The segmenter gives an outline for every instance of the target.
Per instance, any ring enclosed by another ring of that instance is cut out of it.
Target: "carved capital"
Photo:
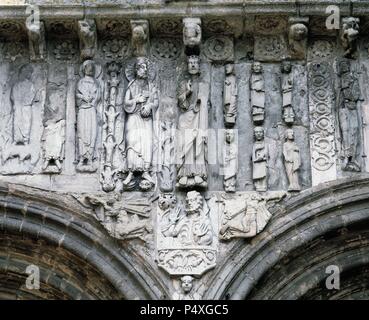
[[[84,19],[86,20],[82,20],[78,21],[78,31],[80,42],[80,55],[82,60],[91,59],[94,57],[96,50],[97,44],[97,40],[96,25],[94,20],[90,19]]]
[[[138,57],[143,56],[147,56],[148,52],[149,34],[149,24],[148,20],[132,20],[130,21],[131,25],[132,35],[131,42],[132,40],[133,55]]]

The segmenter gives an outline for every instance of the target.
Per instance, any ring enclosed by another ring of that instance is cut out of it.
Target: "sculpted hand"
[[[142,95],[139,95],[136,101],[139,103],[145,103],[147,99],[148,98]]]

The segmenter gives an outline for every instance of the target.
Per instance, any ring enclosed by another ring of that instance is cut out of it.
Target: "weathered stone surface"
[[[319,290],[324,255],[331,251],[333,260],[349,269],[355,262],[361,270],[367,270],[366,248],[367,234],[366,224],[369,162],[369,56],[368,51],[369,1],[252,1],[203,1],[133,0],[97,1],[3,0],[0,7],[0,297],[79,299],[159,298],[190,300],[205,298],[302,298],[358,296],[349,288],[361,279],[344,273],[343,282],[346,290],[338,295]],[[42,289],[34,294],[24,286],[25,269],[31,263],[40,267]],[[341,10],[334,29],[327,28],[328,7]],[[327,240],[314,252],[318,236]],[[350,240],[352,244],[352,263],[348,252]],[[363,242],[355,240],[362,230]]]

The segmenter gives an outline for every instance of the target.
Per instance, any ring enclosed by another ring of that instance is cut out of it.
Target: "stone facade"
[[[274,256],[261,247],[263,241],[270,241],[270,249],[282,226],[301,228],[293,219],[298,207],[323,206],[327,197],[320,195],[332,186],[341,192],[351,180],[367,186],[366,177],[369,171],[368,93],[369,61],[367,38],[369,18],[369,1],[331,1],[339,13],[336,28],[327,28],[326,2],[320,1],[291,2],[287,1],[208,1],[204,3],[160,0],[123,2],[85,1],[83,7],[78,0],[64,1],[31,0],[27,1],[6,1],[0,7],[0,145],[1,221],[2,230],[13,229],[15,242],[25,232],[33,242],[52,239],[48,252],[55,244],[62,254],[72,260],[89,257],[83,278],[95,280],[105,264],[97,259],[107,252],[109,261],[100,280],[103,293],[92,287],[78,293],[78,279],[67,284],[68,290],[57,290],[52,282],[38,297],[102,298],[208,299],[289,297],[287,293],[265,291],[273,286],[273,281],[262,277],[261,273],[250,281],[236,274],[240,263],[248,270],[258,254],[267,256],[272,261]],[[9,220],[13,213],[15,221],[24,215],[24,224],[12,229]],[[32,218],[41,226],[39,233],[32,229]],[[326,293],[314,293],[313,289],[305,295],[312,298]],[[330,221],[318,228],[327,229],[335,223]],[[257,292],[256,282],[260,280],[264,287]],[[58,219],[71,233],[56,225]],[[36,256],[31,259],[36,265],[42,258]],[[27,290],[21,291],[21,297],[29,297]],[[272,269],[276,279],[281,271]],[[282,255],[282,246],[274,255]],[[50,221],[41,222],[44,214]],[[323,198],[315,204],[315,196]],[[13,208],[9,217],[6,208]],[[275,265],[283,263],[275,258]]]

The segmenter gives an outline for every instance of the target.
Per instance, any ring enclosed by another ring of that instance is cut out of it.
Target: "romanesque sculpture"
[[[133,55],[137,56],[138,57],[142,57],[147,55],[147,46],[149,35],[149,24],[147,20],[132,20],[131,23],[132,35],[131,42],[132,40]]]
[[[112,197],[108,197],[103,195],[75,195],[75,198],[85,207],[94,210],[94,214],[97,220],[101,222],[101,223],[111,236],[120,240],[128,240],[136,238],[146,241],[146,236],[152,232],[151,219],[150,220],[151,205],[146,199],[136,199],[134,200],[124,199],[117,194]]]
[[[172,299],[175,300],[199,300],[202,298],[201,297],[197,292],[193,292],[193,283],[194,279],[193,277],[189,275],[185,275],[180,278],[181,282],[181,286],[182,292],[175,292]]]
[[[43,144],[42,146],[43,150],[43,164],[42,168],[43,172],[50,173],[60,173],[62,169],[62,164],[64,157],[65,131],[65,120],[53,121],[55,120],[49,120],[45,125],[42,138]]]
[[[319,56],[316,61],[312,62],[308,67],[309,77],[310,81],[309,86],[309,102],[310,124],[310,141],[312,176],[312,181],[313,185],[328,181],[334,180],[336,176],[336,163],[335,140],[335,130],[333,112],[333,102],[334,94],[330,75],[332,71],[329,61],[322,61]]]
[[[45,30],[44,23],[40,21],[39,23],[28,23],[26,24],[28,33],[29,44],[30,54],[31,61],[37,61],[45,59],[46,51]]]
[[[357,41],[359,34],[359,24],[360,20],[361,19],[352,17],[342,18],[341,40],[344,51],[344,57],[349,58],[354,58],[357,48]]]
[[[237,96],[238,94],[237,81],[236,77],[234,73],[234,64],[228,63],[225,67],[225,71],[226,75],[224,83],[223,99],[224,109],[224,121],[226,126],[232,126],[236,123],[237,109]]]
[[[223,205],[223,209],[219,233],[220,239],[225,240],[229,240],[233,238],[246,238],[253,237],[263,230],[270,219],[272,215],[268,209],[267,204],[273,200],[279,201],[285,196],[285,192],[279,191],[275,191],[273,192],[269,192],[265,195],[261,195],[255,192],[250,192],[242,194],[238,194],[237,196],[230,199],[224,196],[220,201]]]
[[[268,147],[264,140],[264,131],[263,127],[254,127],[254,135],[255,141],[253,147],[252,157],[253,169],[253,178],[254,184],[256,191],[267,191],[268,168],[269,152]]]
[[[291,58],[296,59],[302,60],[305,59],[306,53],[306,41],[308,33],[308,29],[305,24],[301,23],[294,23],[290,26],[288,36],[290,50]]]
[[[124,154],[126,159],[126,166],[127,176],[123,182],[123,186],[130,187],[134,181],[134,174],[139,173],[141,176],[140,188],[144,190],[150,189],[154,185],[154,181],[150,174],[152,164],[154,131],[153,122],[154,117],[159,104],[158,99],[158,93],[155,85],[153,81],[154,71],[146,58],[137,58],[134,63],[126,68],[126,75],[129,82],[125,96],[124,110],[126,114],[125,131],[125,140],[126,142]]]
[[[160,169],[158,174],[160,183],[159,182],[159,187],[162,192],[172,192],[174,188],[175,164],[175,143],[174,145],[175,137],[175,125],[172,121],[165,120],[160,122],[161,132],[160,139],[161,146],[160,153],[161,157],[159,162],[160,166]]]
[[[197,54],[199,53],[198,49],[201,43],[202,36],[201,23],[201,19],[199,18],[184,18],[183,21],[183,42],[187,50],[185,51],[189,54]]]
[[[254,62],[252,66],[252,73],[250,83],[251,95],[252,117],[255,124],[259,124],[264,121],[265,105],[265,89],[263,72],[261,62]]]
[[[95,63],[91,60],[86,60],[82,66],[83,77],[78,82],[76,86],[76,104],[78,109],[77,114],[77,130],[78,152],[78,159],[77,170],[83,172],[94,172],[97,168],[93,163],[95,156],[95,150],[97,134],[97,106],[101,98],[100,86],[95,76]]]
[[[10,98],[11,100],[13,115],[13,143],[17,145],[26,145],[30,143],[31,129],[32,129],[33,111],[34,104],[39,101],[39,95],[32,80],[33,67],[29,64],[20,67],[19,72],[18,81],[14,85],[11,90]]]
[[[282,117],[286,124],[288,125],[292,125],[294,121],[295,117],[295,113],[292,104],[293,77],[292,73],[291,72],[291,63],[288,61],[284,61],[282,64],[281,68],[282,74]]]
[[[180,113],[178,121],[177,160],[177,187],[207,186],[207,139],[208,115],[209,85],[200,79],[200,68],[198,56],[190,56],[188,59],[188,68],[189,78],[181,81],[177,89],[177,96]]]
[[[101,179],[102,187],[105,192],[109,192],[115,189],[117,178],[116,174],[117,170],[113,168],[114,153],[116,152],[117,146],[115,135],[116,123],[117,118],[120,114],[116,107],[118,92],[118,88],[120,81],[119,75],[120,67],[121,66],[114,62],[107,65],[109,78],[106,87],[108,94],[106,98],[106,106],[104,112],[104,140],[103,144],[104,150],[104,159],[103,170],[101,174]]]
[[[215,217],[208,204],[200,193],[196,191],[191,191],[187,193],[185,201],[184,208],[181,204],[177,204],[175,195],[169,194],[160,195],[158,203],[157,240],[158,259],[159,265],[171,274],[184,275],[200,275],[209,269],[215,266],[217,240],[215,235],[216,225]]]
[[[285,133],[285,141],[283,145],[283,151],[284,163],[289,183],[288,191],[300,191],[301,189],[299,182],[299,176],[298,174],[301,164],[300,150],[295,141],[294,132],[292,129],[287,129]]]
[[[339,87],[340,91],[338,101],[338,113],[341,136],[341,156],[343,159],[342,169],[348,171],[354,171],[358,172],[361,170],[358,161],[358,148],[360,136],[360,128],[358,112],[357,108],[361,93],[358,78],[351,69],[350,60],[342,60],[339,64],[339,73],[340,85]]]
[[[78,25],[79,29],[78,28],[80,43],[80,55],[82,60],[91,59],[95,58],[94,57],[97,45],[97,41],[96,26],[95,21],[91,19],[83,20],[78,21]]]
[[[186,207],[184,212],[177,210],[177,216],[173,217],[173,216],[169,219],[168,224],[161,225],[161,231],[164,236],[178,238],[179,243],[184,246],[189,245],[212,245],[214,233],[209,216],[209,209],[205,207],[205,202],[201,194],[196,191],[191,191],[187,193],[186,200]]]
[[[225,138],[224,161],[224,190],[227,192],[236,192],[236,186],[238,166],[238,148],[237,143],[235,140],[235,134],[233,129],[227,129],[225,133]]]

